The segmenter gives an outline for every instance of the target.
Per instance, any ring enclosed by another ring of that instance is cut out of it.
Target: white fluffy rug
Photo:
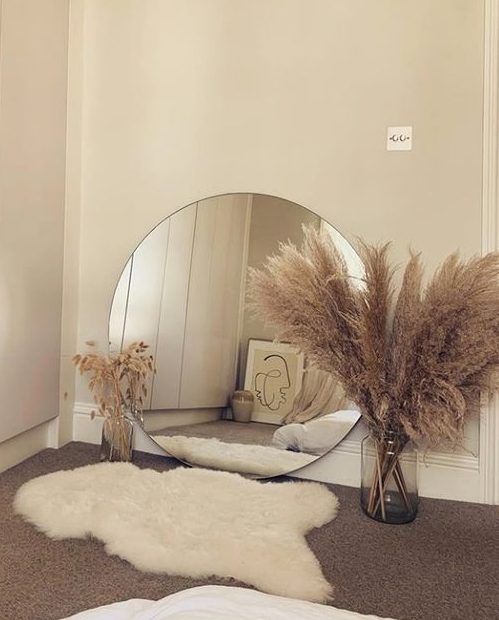
[[[190,464],[240,473],[252,474],[262,476],[273,476],[285,474],[300,468],[316,460],[318,456],[309,454],[284,450],[277,447],[224,442],[215,438],[205,438],[181,436],[154,436],[153,439],[171,455]]]
[[[103,541],[107,552],[119,556],[143,571],[201,578],[207,578],[213,575],[235,578],[268,593],[319,602],[329,599],[333,590],[324,577],[318,561],[309,548],[304,537],[307,532],[332,520],[337,513],[338,499],[324,486],[315,482],[263,483],[246,479],[236,474],[198,469],[179,468],[163,472],[139,468],[129,463],[101,463],[67,471],[61,471],[33,479],[19,488],[14,501],[14,510],[52,539],[95,537]]]

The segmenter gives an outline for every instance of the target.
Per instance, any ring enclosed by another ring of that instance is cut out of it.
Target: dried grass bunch
[[[349,276],[345,262],[328,235],[318,232],[312,227],[304,227],[304,243],[300,250],[290,243],[281,244],[279,254],[269,257],[263,269],[250,270],[249,296],[251,304],[258,315],[278,330],[278,338],[295,344],[321,369],[330,373],[341,382],[348,398],[357,404],[372,433],[378,438],[390,431],[430,446],[445,443],[457,444],[462,441],[465,419],[478,411],[480,391],[489,388],[492,373],[499,365],[499,254],[493,253],[463,261],[455,253],[446,259],[423,290],[422,283],[423,271],[419,255],[411,255],[405,270],[400,290],[395,300],[393,279],[394,271],[388,260],[388,245],[374,246],[364,243],[359,247],[366,274],[361,284]]]
[[[77,355],[72,359],[81,374],[90,373],[89,387],[98,406],[98,413],[106,418],[118,417],[123,416],[127,409],[135,415],[142,413],[143,404],[148,392],[147,387],[150,376],[154,372],[153,357],[148,352],[149,346],[142,342],[133,342],[119,353],[103,354],[96,352]],[[88,342],[89,347],[95,347],[94,343]]]

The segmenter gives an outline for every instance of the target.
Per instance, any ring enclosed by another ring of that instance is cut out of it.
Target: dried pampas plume
[[[419,255],[411,255],[404,272],[401,288],[395,299],[392,268],[388,256],[388,245],[361,244],[360,252],[365,272],[362,286],[348,274],[347,265],[329,236],[311,227],[304,227],[304,241],[300,250],[291,243],[281,244],[278,254],[268,258],[262,269],[250,269],[249,300],[255,313],[278,331],[277,338],[296,344],[309,360],[341,382],[347,397],[357,404],[371,431],[378,437],[388,430],[429,445],[462,442],[465,419],[477,411],[480,391],[489,389],[492,374],[499,364],[499,254],[494,253],[464,261],[454,254],[446,259],[423,290],[422,283],[423,271]]]

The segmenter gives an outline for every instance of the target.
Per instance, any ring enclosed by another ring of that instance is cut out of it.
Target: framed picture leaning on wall
[[[280,424],[282,419],[292,410],[294,399],[300,391],[302,384],[304,364],[304,356],[295,346],[284,343],[253,339],[249,339],[244,389],[251,391],[255,398],[255,404],[252,415],[252,421]]]

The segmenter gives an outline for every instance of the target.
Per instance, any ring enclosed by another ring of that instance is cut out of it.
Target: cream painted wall
[[[64,208],[68,15],[69,2],[64,0],[4,0],[1,5],[0,56],[0,404],[0,462],[0,469],[14,463],[46,446],[48,427],[44,422],[58,415],[60,338]]]
[[[410,246],[422,251],[429,270],[456,247],[466,256],[480,251],[481,227],[482,72],[483,1],[379,0],[286,0],[85,0],[72,1],[72,30],[78,61],[70,67],[76,84],[80,73],[82,89],[81,110],[70,123],[68,140],[75,145],[68,166],[81,157],[81,167],[73,165],[73,209],[78,215],[80,249],[78,302],[66,319],[77,322],[79,348],[87,338],[106,344],[108,314],[115,283],[127,258],[139,241],[156,223],[180,207],[205,197],[227,192],[257,192],[283,197],[315,211],[351,239],[358,234],[369,240],[392,240],[394,260],[403,260]],[[410,152],[386,152],[385,143],[387,125],[413,125],[414,149]],[[89,396],[81,383],[76,390],[76,401],[87,401]],[[476,448],[476,426],[469,444]]]

